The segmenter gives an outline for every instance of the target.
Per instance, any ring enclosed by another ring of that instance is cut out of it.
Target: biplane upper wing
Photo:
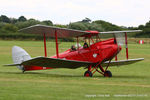
[[[55,33],[57,30],[57,37],[60,38],[74,37],[78,37],[86,35],[91,34],[91,32],[78,30],[64,28],[60,28],[52,26],[43,25],[37,24],[39,25],[35,25],[25,28],[24,28],[18,31],[25,33],[36,34],[41,34],[45,33],[47,37],[48,36],[51,37],[55,37]],[[114,31],[102,32],[98,32],[98,34],[114,33],[123,33],[128,32],[126,33],[135,32],[139,32],[142,30],[128,30],[124,31]]]
[[[37,24],[39,25],[35,25],[25,28],[24,28],[18,31],[25,33],[36,34],[41,34],[45,33],[47,37],[48,36],[51,37],[55,37],[55,33],[57,30],[57,37],[59,38],[74,37],[81,36],[86,34],[90,34],[90,32],[89,32],[78,30],[69,29],[65,28],[61,28],[50,26],[43,25]]]
[[[71,60],[60,59],[56,58],[58,59],[54,58],[41,57],[37,57],[23,62],[22,61],[21,65],[30,66],[40,66],[44,67],[59,68],[69,68],[74,69],[82,66],[86,66],[92,63],[88,62],[79,61]]]
[[[114,66],[119,66],[126,65],[138,62],[144,60],[144,58],[139,58],[135,59],[131,59],[125,60],[115,61],[111,61],[109,65],[111,66],[109,67]],[[102,66],[107,66],[109,62],[110,61],[107,61],[103,63]]]
[[[102,32],[99,33],[103,34],[107,34],[120,33],[128,33],[137,32],[141,32],[143,30],[127,30],[125,31],[112,31]]]

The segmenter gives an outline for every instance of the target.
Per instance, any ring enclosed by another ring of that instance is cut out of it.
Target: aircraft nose
[[[118,48],[118,52],[119,52],[123,49],[122,48],[119,44]]]
[[[105,58],[104,56],[105,60],[113,59],[112,58],[114,57],[120,52],[122,48],[120,47],[122,46],[119,46],[115,44],[110,46],[109,44],[109,48],[104,50],[105,53],[104,54]]]
[[[113,56],[118,54],[122,49],[122,47],[118,45],[113,45],[112,47],[112,51],[110,52],[112,55]]]

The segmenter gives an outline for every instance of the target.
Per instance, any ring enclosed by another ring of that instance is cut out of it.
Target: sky
[[[150,8],[150,0],[0,0],[0,15],[5,15],[9,17],[17,18],[22,15],[26,17],[27,19],[32,18],[42,21],[45,20],[50,20],[55,24],[68,24],[72,22],[80,21],[86,17],[91,19],[92,21],[97,20],[102,20],[107,21],[120,26],[128,26],[126,27],[132,26],[136,27],[137,26],[143,24],[143,25],[150,20],[150,12],[149,14]]]

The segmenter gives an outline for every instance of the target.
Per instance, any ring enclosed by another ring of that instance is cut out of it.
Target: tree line
[[[19,18],[10,18],[5,15],[1,15],[0,18],[0,39],[26,39],[39,40],[43,39],[39,36],[37,36],[33,34],[19,34],[18,31],[20,29],[31,26],[32,25],[40,24],[44,25],[53,26],[64,28],[74,29],[86,31],[87,30],[96,30],[101,32],[104,31],[117,31],[124,30],[135,29],[139,29],[143,30],[143,32],[132,35],[134,37],[150,37],[150,21],[148,22],[144,25],[140,25],[137,27],[132,27],[118,26],[109,22],[107,22],[103,20],[98,20],[92,21],[92,20],[88,18],[84,18],[83,20],[67,24],[68,25],[54,24],[51,20],[47,20],[41,21],[31,18],[32,19],[28,19],[24,16],[20,16]]]

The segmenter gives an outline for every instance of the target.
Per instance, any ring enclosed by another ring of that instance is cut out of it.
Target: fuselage
[[[85,48],[81,47],[75,51],[73,51],[70,49],[69,49],[64,52],[59,54],[59,58],[61,59],[72,60],[82,61],[86,61],[94,63],[105,61],[109,60],[116,56],[120,51],[121,50],[121,46],[120,45],[119,47],[114,39],[109,39],[107,40],[98,42],[91,45],[87,48]],[[56,56],[52,56],[51,58],[57,58]]]

